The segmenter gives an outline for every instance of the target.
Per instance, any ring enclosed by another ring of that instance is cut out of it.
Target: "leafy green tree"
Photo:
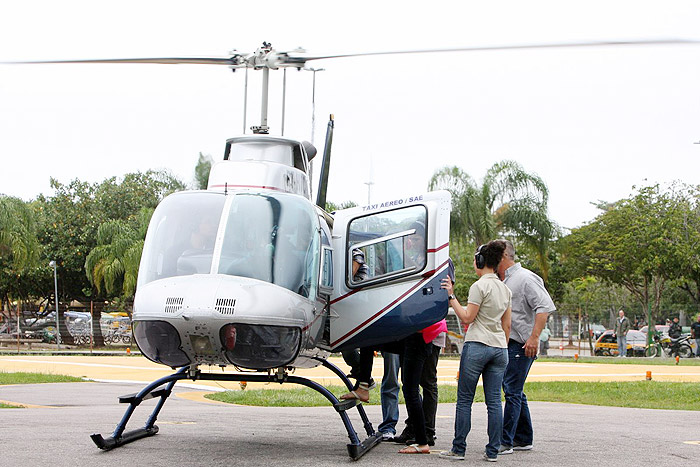
[[[338,204],[331,201],[327,201],[325,209],[327,213],[334,212],[338,210],[348,209],[357,206],[356,202],[350,201],[346,201]]]
[[[674,271],[678,268],[678,246],[674,233],[679,211],[676,198],[672,193],[664,192],[656,185],[639,189],[636,195],[616,203],[590,223],[573,231],[566,239],[562,260],[570,263],[578,272],[580,276],[592,275],[605,281],[625,287],[645,309],[651,304],[654,316],[658,316],[660,302]]]
[[[89,297],[94,297],[97,291],[93,289],[85,271],[86,256],[97,246],[98,227],[109,220],[118,220],[135,223],[141,208],[154,208],[163,197],[171,192],[186,188],[183,183],[165,171],[149,171],[144,173],[126,174],[120,182],[114,177],[107,179],[100,183],[92,184],[75,179],[65,185],[55,180],[50,181],[55,194],[49,197],[42,195],[37,199],[42,220],[39,235],[40,241],[45,247],[46,261],[53,259],[57,261],[59,278],[59,295],[65,299],[84,300]]]
[[[673,224],[674,252],[678,261],[677,268],[672,271],[673,283],[688,296],[695,308],[695,312],[700,311],[700,188],[677,184],[672,187],[675,197],[675,207],[676,219]]]
[[[471,176],[457,167],[445,167],[435,172],[429,183],[429,190],[445,189],[452,194],[451,232],[451,244],[473,242],[473,246],[479,245],[499,237],[514,238],[520,256],[522,246],[534,253],[539,269],[546,280],[550,268],[547,259],[548,244],[556,232],[556,226],[547,215],[548,190],[543,180],[537,175],[528,173],[515,161],[503,161],[493,165],[487,172],[481,184],[477,183]]]
[[[209,176],[211,168],[213,164],[213,158],[209,155],[205,155],[200,152],[199,154],[198,161],[195,167],[194,176],[194,188],[203,190],[207,189]]]
[[[39,245],[36,236],[36,223],[34,213],[28,204],[18,198],[0,195],[0,257],[9,259],[15,267],[21,268],[33,264],[38,258]]]
[[[128,297],[133,296],[135,291],[141,254],[148,223],[153,212],[152,208],[142,208],[139,213],[138,220],[134,225],[119,219],[109,220],[100,225],[97,232],[97,245],[86,258],[85,265],[87,276],[92,285],[97,288],[98,293],[103,293],[110,297],[121,295]]]
[[[22,275],[35,266],[38,260],[40,247],[36,234],[36,219],[31,206],[18,198],[0,195],[0,313],[10,309],[9,305],[12,299],[23,299],[28,297],[26,291],[22,289],[23,279]]]

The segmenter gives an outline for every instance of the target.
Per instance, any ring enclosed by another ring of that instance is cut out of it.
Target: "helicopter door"
[[[449,254],[450,194],[443,190],[421,195],[338,211],[334,215],[332,243],[337,259],[334,265],[335,280],[331,302],[330,347],[334,351],[366,346],[397,340],[420,330],[444,318],[447,312],[447,293],[440,288],[440,281],[447,273]]]

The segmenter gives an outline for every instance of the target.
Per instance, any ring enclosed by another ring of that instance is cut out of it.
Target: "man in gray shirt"
[[[511,241],[503,240],[507,243],[504,255],[498,267],[498,275],[512,291],[512,307],[511,332],[508,347],[509,362],[504,375],[503,386],[505,398],[504,418],[500,454],[510,454],[515,450],[531,450],[533,442],[533,430],[526,396],[522,390],[532,364],[536,358],[539,345],[539,335],[546,325],[549,314],[555,311],[555,306],[540,277],[515,262],[515,250]]]
[[[630,329],[630,324],[629,320],[625,315],[624,311],[621,308],[618,313],[619,315],[619,319],[615,321],[613,333],[613,337],[617,337],[617,343],[618,347],[619,357],[627,357],[627,351],[626,336]]]

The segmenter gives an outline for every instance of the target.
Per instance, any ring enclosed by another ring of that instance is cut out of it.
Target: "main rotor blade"
[[[641,39],[643,40],[611,41],[594,41],[551,43],[508,45],[498,45],[452,48],[396,51],[373,52],[363,53],[342,54],[310,57],[304,57],[305,61],[339,58],[386,55],[414,54],[429,53],[458,52],[494,51],[505,50],[540,49],[613,46],[650,45],[666,45],[695,44],[700,43],[700,41],[687,39]],[[290,57],[295,57],[290,52]]]
[[[240,64],[239,56],[227,58],[197,57],[189,57],[136,58],[114,59],[99,59],[77,60],[62,60],[30,61],[0,62],[3,64],[73,64],[80,63],[84,64],[97,63],[142,63],[165,64],[199,64],[235,66]]]

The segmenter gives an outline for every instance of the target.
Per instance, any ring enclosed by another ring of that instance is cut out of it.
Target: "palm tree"
[[[535,252],[538,264],[546,281],[548,271],[547,252],[548,243],[555,233],[556,227],[547,214],[548,190],[543,180],[537,175],[528,173],[515,161],[503,161],[493,165],[487,172],[480,186],[470,175],[456,167],[445,167],[436,171],[429,183],[429,190],[444,189],[452,193],[451,237],[458,243],[471,240],[478,246],[500,236],[513,238]]]
[[[137,226],[133,227],[124,221],[120,220],[109,220],[100,225],[97,232],[97,245],[89,254],[86,259],[85,266],[87,277],[100,293],[105,292],[110,296],[121,295],[127,297],[133,296],[135,292],[139,266],[147,225],[154,210],[145,208],[139,212],[136,220]]]
[[[0,257],[6,257],[12,262],[15,268],[21,269],[30,265],[38,259],[39,244],[36,235],[36,223],[32,210],[25,202],[18,198],[0,195]]]

